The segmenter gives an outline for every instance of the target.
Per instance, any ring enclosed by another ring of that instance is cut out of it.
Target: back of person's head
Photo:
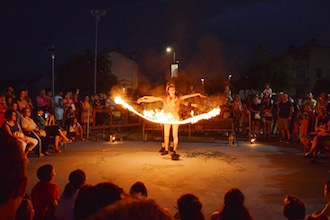
[[[138,220],[172,220],[171,214],[153,200],[153,199],[146,197],[132,198],[134,197],[128,197],[117,201],[112,204],[101,209],[87,220],[119,219],[122,220],[133,220],[131,219]]]
[[[149,196],[147,194],[147,190],[145,184],[142,182],[139,181],[135,183],[131,186],[130,191],[130,195],[141,196],[145,196],[145,197]]]
[[[284,216],[290,220],[303,220],[305,217],[305,206],[302,200],[299,198],[295,196],[287,196],[284,198],[283,205],[283,216]]]
[[[34,217],[35,212],[33,206],[31,199],[31,198],[27,193],[23,198],[16,212],[16,220],[32,220]]]
[[[37,172],[37,176],[40,181],[43,182],[48,182],[52,180],[54,175],[54,169],[53,165],[49,164],[45,164],[47,165],[42,165],[42,166],[38,168]]]
[[[222,211],[220,215],[222,220],[242,219],[252,219],[248,211],[244,205],[244,196],[242,192],[237,188],[231,188],[225,193],[224,200],[224,206]]]
[[[86,173],[83,171],[79,169],[72,171],[69,176],[69,182],[70,183],[66,184],[64,191],[64,196],[67,198],[69,198],[74,195],[74,193],[78,190],[85,184],[86,180]]]
[[[198,197],[192,194],[187,193],[179,197],[177,201],[178,209],[180,217],[181,220],[203,220],[205,219],[204,216],[201,211],[202,207],[202,203],[199,201]]]
[[[20,201],[24,195],[26,190],[27,185],[26,168],[26,163],[27,161],[24,155],[22,150],[19,146],[19,142],[15,139],[12,138],[5,135],[0,135],[0,146],[1,144],[0,156],[0,207],[4,205],[13,200],[19,200],[12,205],[18,205],[15,207],[11,207],[15,212],[18,207]],[[0,213],[0,217],[4,217],[3,213]],[[4,214],[9,214],[8,212]]]
[[[88,185],[82,187],[79,192],[75,204],[74,211],[75,219],[77,220],[86,219],[90,216],[95,213],[101,208],[113,203],[114,202],[121,199],[122,189],[115,184],[108,182],[104,182],[98,184],[94,186]]]

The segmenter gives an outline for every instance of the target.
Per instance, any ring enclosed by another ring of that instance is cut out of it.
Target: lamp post
[[[173,63],[176,63],[176,59],[175,52],[173,49]],[[171,47],[167,47],[166,50],[168,52],[172,52],[172,48]]]
[[[52,47],[48,49],[48,51],[51,55],[52,63],[52,94],[54,98],[55,90],[55,72],[54,74],[55,66],[55,48],[53,44]]]
[[[98,31],[98,24],[102,16],[105,16],[106,11],[104,10],[91,10],[90,12],[93,17],[95,17],[96,26],[95,33],[95,58],[94,75],[94,94],[96,94],[96,90],[97,74],[97,49]]]

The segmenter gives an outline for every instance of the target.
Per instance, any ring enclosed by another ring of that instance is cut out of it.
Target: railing
[[[122,110],[100,109],[94,109],[92,113],[93,115],[93,122],[91,127],[90,128],[91,130],[102,129],[107,129],[123,127],[127,127],[140,126],[141,124],[141,119],[135,114],[127,110]]]

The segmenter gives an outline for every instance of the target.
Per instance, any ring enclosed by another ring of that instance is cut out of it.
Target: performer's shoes
[[[168,153],[169,152],[165,150],[160,154],[163,155],[167,155]]]
[[[169,151],[172,152],[173,152],[174,147],[173,149],[173,147],[169,147]]]
[[[165,151],[165,148],[163,147],[158,151],[161,153]]]
[[[305,152],[304,158],[313,158],[313,155],[311,153],[307,152],[306,154]]]

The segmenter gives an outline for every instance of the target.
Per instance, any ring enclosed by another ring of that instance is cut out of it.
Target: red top
[[[38,182],[33,188],[31,192],[31,197],[33,205],[35,212],[35,220],[41,220],[45,217],[49,204],[55,200],[59,200],[59,189],[57,184],[52,182]]]

